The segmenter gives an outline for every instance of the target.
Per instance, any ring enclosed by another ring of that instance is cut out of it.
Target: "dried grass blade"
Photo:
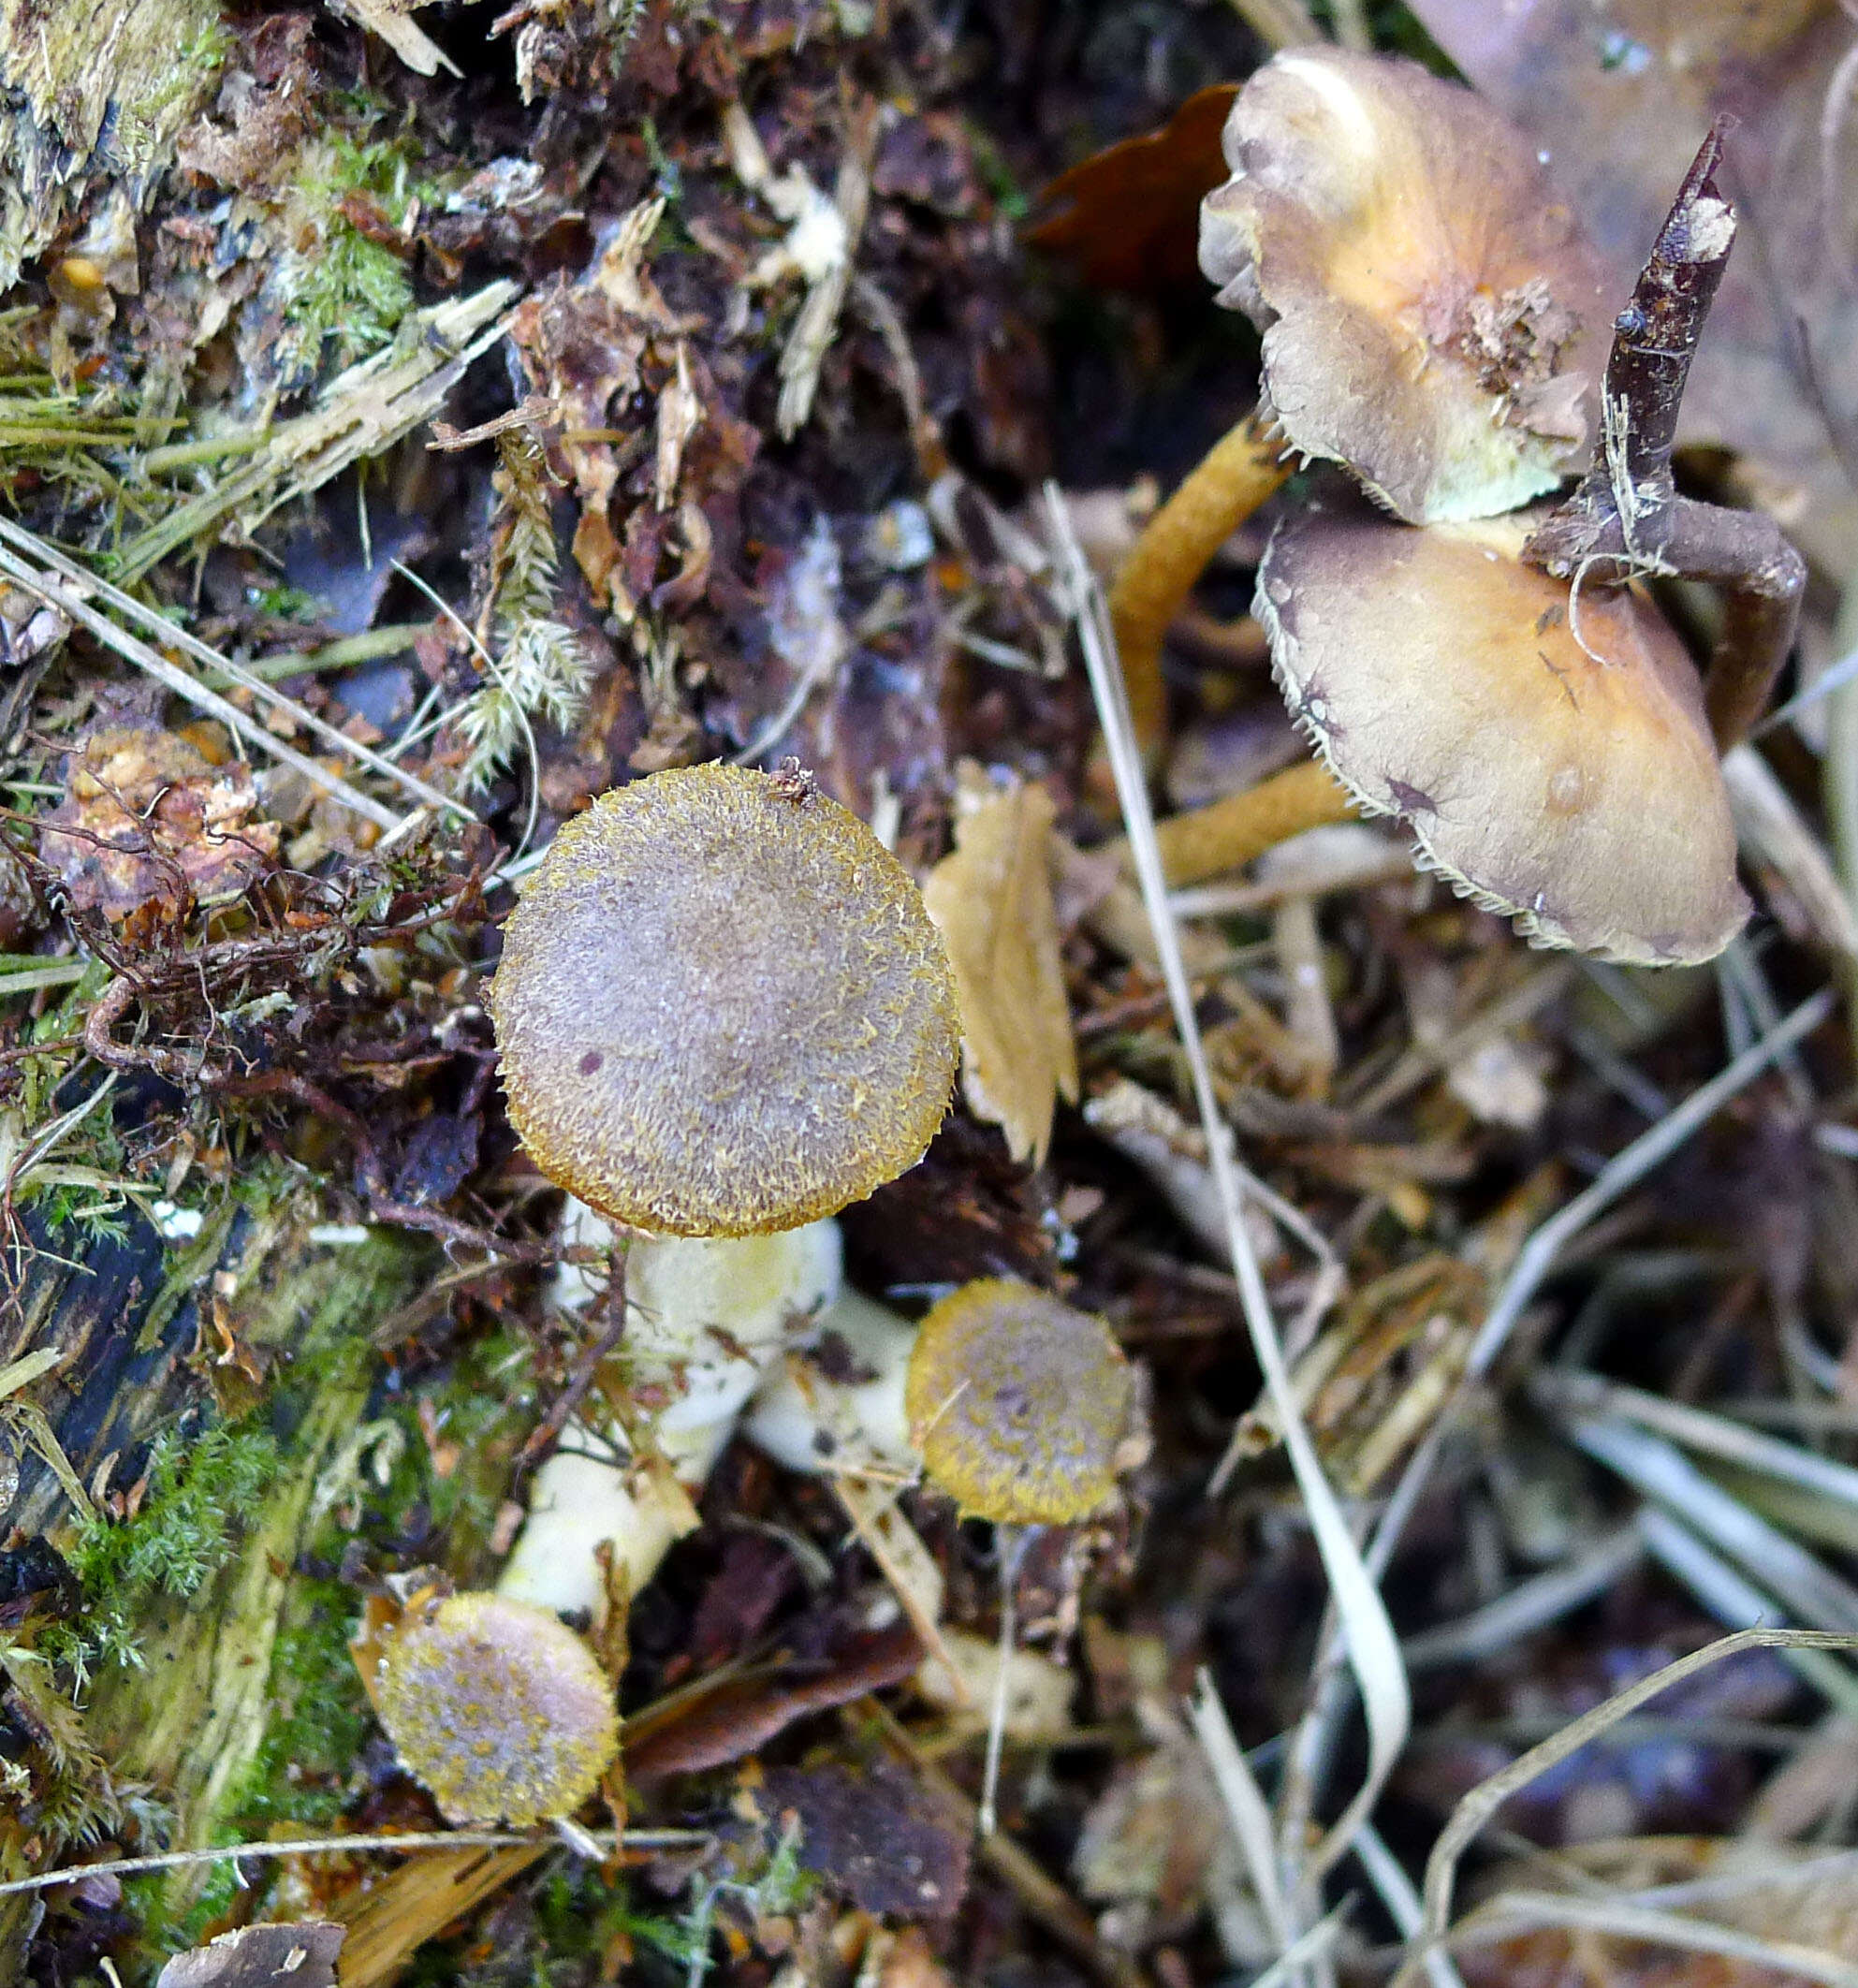
[[[1377,1579],[1383,1575],[1433,1467],[1456,1407],[1494,1364],[1527,1307],[1570,1241],[1675,1151],[1731,1099],[1831,1015],[1838,997],[1825,988],[1803,1004],[1615,1156],[1585,1189],[1533,1232],[1516,1259],[1470,1351],[1461,1389],[1411,1460],[1388,1501],[1366,1557]]]
[[[1525,1892],[1500,1893],[1470,1916],[1452,1935],[1453,1945],[1508,1937],[1519,1931],[1566,1926],[1745,1963],[1835,1988],[1858,1988],[1858,1964],[1787,1942],[1766,1939],[1731,1927],[1676,1913],[1604,1899]]]
[[[1243,1856],[1267,1930],[1281,1951],[1293,1945],[1293,1925],[1277,1863],[1274,1835],[1268,1805],[1233,1733],[1209,1672],[1203,1667],[1196,1674],[1196,1688],[1189,1706],[1192,1722]]]
[[[1297,1405],[1259,1264],[1243,1220],[1239,1173],[1206,1059],[1155,834],[1141,759],[1106,610],[1055,486],[1046,486],[1047,507],[1058,566],[1071,602],[1120,799],[1130,847],[1153,929],[1170,1002],[1192,1075],[1214,1175],[1226,1213],[1230,1252],[1252,1345],[1280,1421],[1283,1440],[1332,1590],[1343,1641],[1360,1688],[1368,1729],[1368,1762],[1363,1784],[1330,1831],[1317,1857],[1339,1855],[1368,1815],[1404,1746],[1412,1721],[1408,1683],[1391,1622],[1321,1464]]]
[[[1403,1937],[1411,1938],[1420,1928],[1423,1911],[1422,1902],[1407,1873],[1371,1824],[1365,1824],[1356,1835],[1353,1849]],[[1462,1978],[1452,1957],[1444,1951],[1431,1951],[1426,1955],[1426,1965],[1433,1988],[1464,1988]]]
[[[1582,1449],[1684,1520],[1810,1627],[1858,1633],[1858,1591],[1787,1534],[1755,1513],[1732,1494],[1704,1476],[1666,1440],[1625,1424],[1580,1419],[1565,1425],[1567,1435]]]
[[[1539,1373],[1531,1381],[1531,1394],[1548,1406],[1584,1414],[1602,1414],[1635,1423],[1663,1435],[1687,1447],[1760,1473],[1817,1491],[1858,1510],[1858,1469],[1718,1415],[1577,1369],[1550,1369]]]
[[[308,729],[334,750],[381,774],[419,799],[468,820],[476,819],[471,809],[406,771],[386,756],[335,728],[256,674],[104,579],[90,573],[22,527],[0,517],[0,540],[72,583],[85,595],[103,601],[122,616],[136,622],[158,641],[169,643],[251,693],[254,697]],[[70,613],[70,601],[61,593],[53,604]]]
[[[1393,1981],[1393,1988],[1410,1988],[1426,1953],[1443,1944],[1447,1937],[1457,1865],[1462,1854],[1498,1810],[1513,1795],[1662,1692],[1722,1660],[1752,1649],[1849,1650],[1858,1647],[1858,1635],[1760,1628],[1733,1633],[1633,1684],[1529,1750],[1462,1797],[1427,1859],[1424,1888],[1425,1915],[1419,1937],[1423,1944],[1410,1952]]]
[[[0,573],[83,627],[126,661],[149,673],[183,699],[227,724],[235,736],[289,766],[358,814],[384,829],[394,828],[401,817],[285,742],[217,693],[211,691],[146,643],[118,626],[52,576],[42,574],[14,554],[0,549]]]
[[[1637,1513],[1636,1528],[1651,1556],[1726,1627],[1737,1630],[1772,1626],[1787,1613],[1675,1517],[1658,1507],[1646,1506]],[[1837,1658],[1817,1650],[1805,1649],[1787,1652],[1789,1661],[1846,1718],[1858,1722],[1858,1679]]]

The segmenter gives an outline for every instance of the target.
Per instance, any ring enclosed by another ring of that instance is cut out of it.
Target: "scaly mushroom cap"
[[[1072,1523],[1104,1506],[1114,1491],[1119,1453],[1132,1430],[1134,1394],[1130,1366],[1103,1320],[1072,1309],[1031,1285],[1006,1279],[972,1281],[936,1305],[923,1322],[910,1360],[904,1407],[928,1474],[966,1513],[1002,1523]]]
[[[1295,717],[1334,774],[1368,813],[1397,815],[1414,834],[1423,862],[1486,908],[1510,915],[1532,941],[1641,964],[1698,962],[1718,955],[1746,921],[1750,907],[1735,878],[1735,832],[1695,668],[1663,619],[1635,592],[1584,588],[1572,620],[1570,587],[1518,560],[1537,514],[1420,530],[1367,517],[1313,512],[1280,529],[1261,567],[1255,610],[1269,634],[1278,682]]]
[[[1202,203],[1200,258],[1223,304],[1245,310],[1263,329],[1265,387],[1289,442],[1300,452],[1342,462],[1387,506],[1412,523],[1497,515],[1546,491],[1586,460],[1610,330],[1603,266],[1583,239],[1531,143],[1467,89],[1436,79],[1411,62],[1337,50],[1297,48],[1257,70],[1235,102],[1222,139],[1232,177]]]
[[[618,1749],[618,1728],[613,1688],[588,1646],[551,1613],[490,1593],[464,1592],[413,1606],[388,1636],[376,1674],[374,1694],[379,1715],[404,1767],[431,1791],[451,1822],[505,1822],[518,1826],[570,1814],[591,1794]]]
[[[507,924],[491,998],[511,1118],[528,1151],[548,1176],[614,1221],[669,1235],[733,1235],[789,1229],[833,1213],[914,1165],[938,1127],[953,1089],[960,1027],[948,960],[913,880],[859,819],[800,779],[709,766],[662,772],[607,794],[563,827]]]

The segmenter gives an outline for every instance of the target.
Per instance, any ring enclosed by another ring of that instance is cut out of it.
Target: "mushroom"
[[[1281,527],[1261,568],[1256,611],[1270,636],[1279,683],[1333,781],[1300,767],[1157,830],[1164,869],[1177,884],[1236,866],[1288,834],[1338,818],[1350,804],[1397,816],[1414,833],[1422,860],[1485,906],[1514,915],[1531,940],[1639,963],[1696,962],[1721,951],[1749,913],[1734,876],[1734,843],[1718,755],[1748,730],[1790,648],[1806,575],[1772,519],[1680,499],[1669,466],[1684,381],[1735,232],[1735,213],[1715,185],[1723,133],[1714,128],[1700,149],[1615,329],[1605,367],[1602,431],[1587,476],[1559,507],[1500,520],[1403,524],[1320,515]],[[1275,286],[1270,245],[1280,192],[1295,205],[1325,185],[1314,164],[1279,189],[1243,139],[1245,96],[1234,110],[1236,179],[1208,201],[1209,266],[1278,311],[1265,341],[1292,328],[1297,291]],[[1724,594],[1722,629],[1701,687],[1674,636],[1636,589],[1646,577],[1704,577]],[[1298,53],[1270,66],[1291,70],[1365,158],[1380,157],[1376,121],[1353,116],[1380,66],[1351,56]],[[1360,272],[1343,256],[1329,270],[1340,304],[1353,308]],[[1353,460],[1377,495],[1396,493]],[[1441,418],[1431,431],[1441,447],[1456,429]],[[1413,394],[1424,387],[1437,356],[1428,351]]]
[[[572,1418],[529,1484],[529,1513],[498,1582],[499,1593],[555,1610],[597,1613],[606,1603],[607,1584],[595,1554],[607,1542],[631,1594],[651,1580],[670,1545],[697,1524],[695,1501],[745,1407],[781,1354],[820,1329],[840,1293],[841,1251],[838,1225],[828,1220],[778,1234],[734,1238],[636,1238],[626,1249],[623,1273],[626,1407],[623,1418]],[[598,1249],[613,1243],[611,1226],[583,1204],[570,1198],[561,1230],[563,1242]],[[553,1300],[563,1310],[584,1310],[596,1292],[578,1266],[566,1265],[556,1280]]]
[[[1351,801],[1366,814],[1395,814],[1414,837],[1420,862],[1486,908],[1513,917],[1530,940],[1644,965],[1700,961],[1716,956],[1747,920],[1750,905],[1736,881],[1734,829],[1697,670],[1660,615],[1633,589],[1594,590],[1580,596],[1519,556],[1539,519],[1533,514],[1419,530],[1367,516],[1314,512],[1288,521],[1274,537],[1259,575],[1257,610],[1271,637],[1275,673],[1295,718]]]
[[[1340,461],[1394,514],[1416,524],[1496,515],[1547,492],[1583,465],[1594,434],[1594,403],[1608,321],[1605,266],[1582,238],[1533,143],[1468,89],[1403,60],[1332,48],[1295,48],[1257,70],[1235,102],[1222,139],[1231,178],[1202,202],[1200,259],[1223,305],[1243,309],[1263,329],[1265,388],[1282,433],[1298,453]]]
[[[1287,452],[1342,462],[1393,512],[1414,522],[1497,514],[1547,491],[1580,465],[1593,434],[1599,329],[1607,323],[1604,265],[1581,237],[1534,144],[1471,93],[1404,60],[1330,48],[1296,48],[1262,66],[1236,96],[1222,135],[1231,177],[1202,202],[1200,260],[1222,304],[1244,310],[1264,331],[1261,409],[1222,439],[1154,517],[1119,575],[1109,601],[1139,738],[1152,750],[1163,733],[1162,641],[1169,622],[1217,547],[1285,480]]]
[[[457,1823],[503,1821],[518,1826],[571,1815],[592,1794],[618,1749],[618,1723],[612,1686],[589,1647],[552,1614],[526,1603],[481,1591],[417,1597],[386,1636],[368,1680],[376,1709],[403,1766],[431,1791],[446,1819]]]
[[[1106,1325],[1017,1279],[983,1279],[966,1284],[936,1305],[923,1322],[910,1358],[904,1408],[928,1476],[968,1514],[1009,1525],[1069,1524],[1090,1517],[1111,1498],[1138,1419],[1133,1371]]]
[[[541,1171],[608,1218],[651,1233],[697,1236],[737,1235],[789,1229],[833,1213],[914,1164],[938,1127],[953,1089],[960,1031],[950,967],[913,881],[868,827],[797,771],[771,775],[717,765],[663,771],[605,795],[562,828],[508,922],[491,999],[511,1120]]]

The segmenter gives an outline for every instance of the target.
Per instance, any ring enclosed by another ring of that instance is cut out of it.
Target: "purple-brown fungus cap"
[[[1668,624],[1637,591],[1589,586],[1579,592],[1518,558],[1536,515],[1417,529],[1366,516],[1311,512],[1281,526],[1260,570],[1255,610],[1270,636],[1276,675],[1294,717],[1339,781],[1368,814],[1396,814],[1412,833],[1423,862],[1483,906],[1511,916],[1532,941],[1639,964],[1691,963],[1718,955],[1745,923],[1750,907],[1735,878],[1735,830],[1696,670]]]
[[[430,1790],[448,1820],[525,1824],[570,1814],[589,1797],[618,1749],[618,1726],[613,1688],[587,1645],[553,1615],[528,1603],[484,1592],[466,1592],[415,1604],[387,1638],[373,1683],[379,1715],[405,1769]]]
[[[960,1030],[950,965],[914,881],[860,820],[798,777],[711,766],[664,771],[606,795],[563,827],[507,924],[491,998],[511,1118],[529,1153],[548,1176],[613,1221],[677,1235],[736,1235],[789,1229],[832,1214],[914,1164],[938,1127],[953,1089]]]
[[[1103,1320],[1073,1309],[1032,1286],[1010,1279],[970,1282],[933,1307],[920,1328],[905,1381],[905,1411],[928,1474],[966,1513],[1002,1523],[1071,1523],[1086,1518],[1109,1500],[1135,1417],[1134,1376],[1126,1359]]]
[[[1222,139],[1232,177],[1202,203],[1200,262],[1224,304],[1245,310],[1263,329],[1265,390],[1292,447],[1347,465],[1380,501],[1411,523],[1495,515],[1529,501],[1586,465],[1611,326],[1603,266],[1583,239],[1534,146],[1472,93],[1399,59],[1300,47],[1259,68],[1236,99]]]

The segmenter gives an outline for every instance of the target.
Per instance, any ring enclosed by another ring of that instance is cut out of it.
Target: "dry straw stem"
[[[398,826],[401,816],[346,782],[270,732],[225,698],[206,687],[143,641],[115,625],[53,576],[41,573],[6,550],[0,548],[0,574],[86,627],[99,641],[196,707],[226,724],[234,735],[292,767],[358,814],[388,831]],[[0,529],[0,537],[6,537],[12,528]]]
[[[1412,1988],[1426,1953],[1446,1943],[1458,1862],[1467,1849],[1505,1801],[1652,1699],[1719,1661],[1752,1649],[1837,1651],[1858,1648],[1858,1635],[1756,1628],[1729,1635],[1639,1681],[1528,1752],[1463,1797],[1428,1856],[1424,1887],[1425,1916],[1419,1936],[1423,1945],[1410,1951],[1391,1988]],[[1858,1984],[1858,1969],[1828,1973],[1822,1958],[1813,1978],[1849,1988]],[[1791,1956],[1774,1965],[1799,1967],[1799,1960]],[[1716,1929],[1690,1921],[1703,1934]],[[1662,1937],[1664,1933],[1646,1933],[1635,1937]]]
[[[1386,1503],[1364,1557],[1373,1580],[1382,1580],[1450,1434],[1471,1394],[1495,1363],[1530,1300],[1573,1238],[1667,1158],[1730,1100],[1827,1018],[1836,1000],[1829,988],[1810,998],[1614,1158],[1587,1187],[1535,1230],[1518,1255],[1469,1352],[1463,1379],[1412,1454]],[[1311,1776],[1329,1751],[1348,1703],[1338,1637],[1325,1631],[1310,1709],[1291,1745],[1291,1769]]]
[[[1277,459],[1281,444],[1269,440],[1265,424],[1255,413],[1236,425],[1206,456],[1148,523],[1122,565],[1110,594],[1109,609],[1134,726],[1143,753],[1151,755],[1165,736],[1166,703],[1161,655],[1168,626],[1219,548],[1286,479],[1289,471]]]
[[[1339,1854],[1369,1813],[1405,1743],[1412,1720],[1409,1689],[1393,1628],[1328,1482],[1300,1412],[1255,1252],[1243,1219],[1240,1177],[1206,1058],[1156,841],[1140,753],[1107,614],[1056,487],[1047,486],[1047,506],[1059,573],[1066,582],[1178,1031],[1188,1061],[1214,1176],[1226,1213],[1229,1250],[1254,1351],[1281,1423],[1282,1437],[1332,1590],[1349,1659],[1361,1690],[1368,1733],[1368,1762],[1363,1783],[1315,1854],[1319,1858]]]
[[[1534,1376],[1529,1388],[1536,1399],[1550,1408],[1585,1415],[1603,1415],[1630,1420],[1723,1461],[1819,1492],[1858,1510],[1858,1469],[1747,1427],[1725,1417],[1576,1369],[1550,1367]]]
[[[363,1851],[413,1852],[552,1845],[559,1840],[552,1832],[468,1829],[419,1833],[329,1835],[248,1843],[72,1864],[0,1884],[0,1896],[37,1891],[87,1878],[133,1877],[159,1871],[229,1862],[270,1861],[295,1855],[346,1855]],[[587,1833],[602,1851],[702,1849],[713,1842],[707,1832],[671,1829]]]
[[[237,734],[288,762],[385,828],[396,826],[400,817],[347,789],[332,786],[329,773],[300,755],[293,759],[278,744],[276,736],[158,652],[128,636],[89,604],[95,598],[140,626],[160,643],[172,645],[251,694],[274,711],[310,731],[337,752],[384,776],[424,803],[470,820],[475,818],[468,808],[323,721],[266,680],[120,589],[83,569],[37,535],[5,519],[0,519],[0,540],[22,555],[16,562],[0,553],[0,572],[81,625],[133,664],[149,670],[175,693],[233,726]]]

